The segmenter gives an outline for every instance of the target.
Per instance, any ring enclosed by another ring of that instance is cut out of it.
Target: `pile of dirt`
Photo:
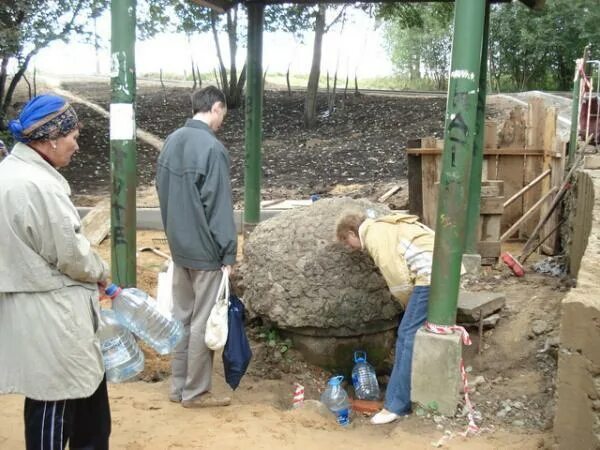
[[[312,194],[337,195],[334,191],[342,186],[352,186],[352,197],[369,197],[383,193],[389,184],[397,182],[406,177],[406,157],[405,148],[408,140],[433,135],[440,137],[443,126],[445,100],[432,98],[388,98],[379,96],[351,95],[340,103],[334,114],[329,116],[321,115],[316,128],[307,131],[303,125],[303,93],[293,92],[291,96],[285,92],[266,91],[263,117],[262,196],[264,200],[275,198],[306,198]],[[109,147],[108,120],[83,105],[76,106],[84,124],[79,142],[81,150],[65,173],[77,198],[83,195],[101,195],[109,191]],[[190,89],[169,87],[164,95],[159,86],[138,86],[136,118],[139,127],[164,139],[170,133],[182,125],[191,114]],[[244,106],[229,112],[224,124],[218,135],[230,151],[232,163],[231,174],[235,202],[239,207],[243,201],[244,155]],[[110,98],[110,86],[106,83],[71,83],[63,83],[64,88],[108,109]],[[155,164],[158,154],[155,149],[138,141],[138,180],[140,185],[150,185],[154,178]],[[325,95],[318,95],[319,112],[326,109],[327,100]]]

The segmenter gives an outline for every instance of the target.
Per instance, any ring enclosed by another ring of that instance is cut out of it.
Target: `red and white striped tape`
[[[304,400],[304,386],[303,386],[298,383],[294,383],[294,392],[292,408],[296,408],[303,405]]]
[[[468,426],[466,431],[462,435],[467,437],[470,433],[475,434],[479,433],[479,428],[475,421],[475,409],[469,397],[469,389],[467,376],[462,357],[461,356],[460,365],[460,370],[464,393],[465,405],[467,410]],[[469,335],[465,328],[457,325],[449,326],[437,325],[427,322],[425,324],[425,329],[430,332],[436,334],[451,334],[455,332],[460,332],[463,345],[471,345],[471,340]]]

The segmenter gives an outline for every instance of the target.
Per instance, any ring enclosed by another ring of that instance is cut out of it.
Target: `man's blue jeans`
[[[403,316],[399,324],[396,345],[394,365],[386,392],[384,406],[386,410],[401,415],[408,415],[411,410],[411,378],[412,360],[415,336],[417,331],[426,321],[430,286],[416,286],[412,293]]]

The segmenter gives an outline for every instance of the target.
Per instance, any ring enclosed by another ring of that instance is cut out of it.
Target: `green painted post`
[[[478,250],[480,213],[481,179],[483,160],[484,144],[485,122],[485,112],[487,88],[487,70],[490,4],[488,0],[486,2],[483,36],[482,43],[478,98],[477,102],[476,131],[471,169],[467,218],[465,252],[467,254],[477,254]]]
[[[580,112],[579,108],[580,102],[581,79],[579,70],[585,63],[583,59],[578,59],[576,62],[576,67],[573,87],[572,98],[571,128],[569,145],[568,166],[572,166],[577,148],[579,116]]]
[[[247,3],[248,13],[248,35],[247,80],[245,103],[245,170],[244,219],[244,233],[250,232],[260,222],[261,176],[261,156],[263,88],[262,81],[262,49],[264,10],[264,4],[256,3]]]
[[[465,238],[467,218],[467,206],[473,147],[476,134],[477,107],[486,0],[456,0],[455,6],[453,46],[445,127],[445,137],[438,201],[435,243],[433,258],[431,288],[428,312],[428,322],[440,325],[451,325],[455,324],[462,256],[465,245]]]
[[[112,281],[122,286],[135,286],[136,282],[136,152],[135,129],[135,109],[134,105],[136,89],[135,60],[136,0],[112,0],[111,5],[111,87],[112,91],[110,111],[111,200],[111,245]]]

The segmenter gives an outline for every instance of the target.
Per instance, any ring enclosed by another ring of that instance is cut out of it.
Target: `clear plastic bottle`
[[[354,360],[355,364],[352,371],[352,383],[354,387],[356,397],[361,400],[379,400],[380,392],[375,370],[367,361],[367,354],[363,351],[356,351],[354,354]]]
[[[128,288],[122,289],[112,283],[104,292],[113,299],[112,307],[120,323],[126,327],[162,355],[170,353],[182,337],[184,330],[181,322],[171,317],[167,317],[158,310],[156,301],[146,293],[136,288]]]
[[[113,311],[109,309],[103,309],[101,312],[101,319],[102,323],[98,333],[101,344],[101,348],[106,372],[107,381],[114,383],[120,383],[131,379],[138,375],[144,368],[144,354],[138,346],[132,333],[119,323]]]
[[[327,387],[321,396],[321,402],[326,405],[329,410],[335,415],[339,425],[346,426],[350,424],[350,412],[351,414],[350,402],[347,394],[341,384],[344,378],[343,376],[336,376],[329,379]]]

